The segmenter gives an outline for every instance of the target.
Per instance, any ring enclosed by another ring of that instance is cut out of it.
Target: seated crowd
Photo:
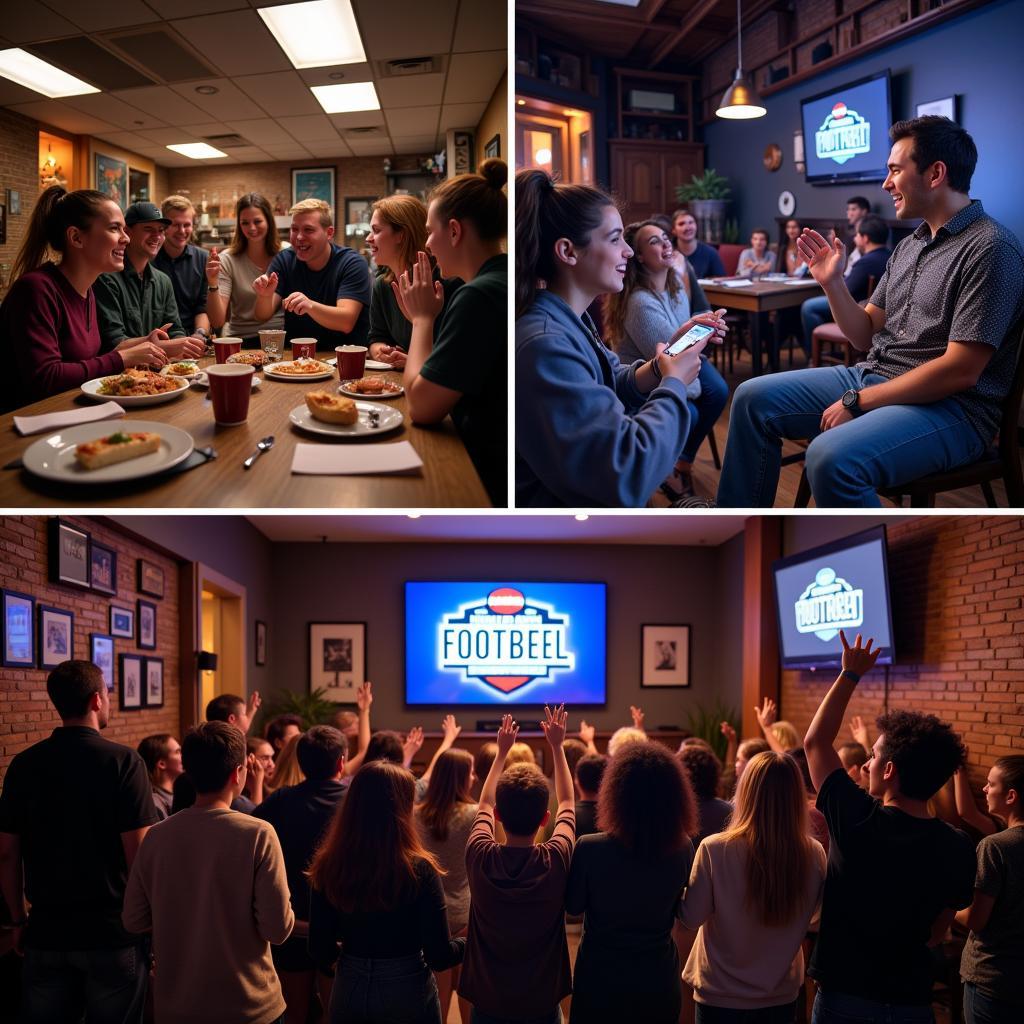
[[[819,508],[879,506],[878,491],[974,461],[993,443],[1017,363],[1016,327],[1024,314],[1024,246],[968,195],[978,153],[970,134],[947,118],[926,116],[893,124],[885,183],[897,220],[922,222],[890,251],[888,226],[862,195],[848,200],[846,235],[828,237],[791,219],[778,253],[771,250],[767,229],[757,228],[737,260],[736,277],[757,278],[774,273],[814,279],[824,293],[777,315],[777,336],[796,335],[810,360],[814,327],[833,320],[861,361],[756,376],[738,385],[729,412],[728,439],[715,501],[695,495],[690,472],[698,447],[708,438],[728,401],[728,387],[704,353],[728,334],[724,309],[712,311],[699,281],[726,274],[719,253],[696,237],[697,221],[685,210],[624,226],[615,199],[595,186],[557,183],[542,170],[523,170],[516,176],[516,500],[518,506],[557,507],[644,506],[660,488],[678,506],[771,507],[776,499],[784,440],[808,440],[805,464],[810,490]],[[697,324],[714,330],[691,346],[668,355],[667,349]]]
[[[135,202],[124,211],[101,192],[50,187],[39,196],[11,276],[11,286],[0,308],[0,349],[7,361],[0,410],[7,411],[132,367],[159,369],[170,362],[204,356],[212,334],[220,331],[258,348],[260,330],[283,329],[289,338],[314,338],[319,349],[331,352],[339,345],[368,346],[368,355],[401,371],[411,421],[434,425],[450,414],[494,505],[506,506],[507,304],[507,258],[503,249],[507,221],[506,164],[490,158],[475,172],[443,181],[431,193],[429,206],[412,195],[391,195],[374,202],[367,244],[375,270],[356,251],[336,242],[332,209],[324,200],[304,199],[291,208],[290,244],[281,242],[269,201],[257,193],[244,194],[236,203],[234,236],[224,252],[192,244],[195,211],[188,197],[172,194],[162,204]]]
[[[1024,937],[1024,756],[1003,757],[991,767],[985,789],[988,815],[976,809],[964,771],[966,751],[952,728],[934,716],[891,710],[880,717],[873,745],[861,720],[850,722],[856,741],[834,749],[851,697],[878,655],[860,639],[844,648],[843,667],[802,738],[767,702],[755,710],[765,738],[738,743],[734,727],[724,722],[729,775],[704,739],[685,739],[677,755],[646,733],[640,708],[599,755],[590,724],[570,738],[565,708],[546,708],[542,727],[553,765],[552,788],[510,714],[475,756],[455,746],[461,729],[449,714],[438,748],[420,779],[410,769],[424,734],[371,731],[372,684],[360,686],[356,710],[304,731],[297,716],[281,715],[247,741],[260,698],[217,697],[180,745],[171,735],[147,736],[136,752],[101,738],[110,702],[99,668],[87,662],[67,661],[51,672],[46,687],[63,725],[12,760],[0,798],[0,883],[10,942],[23,954],[22,1020],[142,1022],[149,983],[156,1022],[306,1023],[318,999],[329,1022],[445,1021],[455,992],[463,1022],[557,1022],[570,993],[572,1021],[678,1021],[685,993],[693,996],[697,1022],[795,1022],[805,974],[803,940],[815,936],[807,973],[817,983],[814,1022],[930,1022],[937,952],[955,921],[967,934],[961,960],[966,1024],[1019,1021],[1024,999],[1020,954]],[[952,778],[960,822],[981,838],[978,843],[934,811]],[[584,923],[574,970],[566,939],[566,915]],[[295,762],[287,783],[281,778],[290,750]]]

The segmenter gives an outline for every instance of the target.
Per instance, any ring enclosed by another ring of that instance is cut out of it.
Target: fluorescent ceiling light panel
[[[352,9],[350,0],[310,0],[312,1],[257,9],[259,14],[295,68],[300,69],[365,62],[366,56]]]
[[[0,49],[0,75],[41,94],[50,98],[57,98],[96,93],[100,90],[44,61],[20,48]]]
[[[187,144],[179,144],[167,145],[166,148],[180,154],[193,159],[209,159],[226,157],[227,154],[205,143],[191,143]]]
[[[601,2],[636,8],[639,4],[640,0],[597,0],[597,2]]]
[[[328,114],[380,110],[380,105],[373,82],[369,82],[321,86],[311,86],[311,91]]]

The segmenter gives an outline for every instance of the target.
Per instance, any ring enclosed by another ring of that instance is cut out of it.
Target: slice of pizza
[[[133,433],[115,432],[109,436],[76,445],[75,457],[85,469],[92,470],[138,457],[159,450],[161,438],[158,433],[146,432]]]

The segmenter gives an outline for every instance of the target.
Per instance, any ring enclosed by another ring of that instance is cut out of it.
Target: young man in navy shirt
[[[292,207],[291,247],[277,254],[265,273],[252,283],[257,296],[255,319],[265,322],[282,306],[285,312],[285,328],[288,338],[315,337],[320,349],[331,350],[343,344],[367,345],[371,284],[369,268],[365,261],[350,248],[333,244],[334,231],[331,207],[321,200],[306,199]]]

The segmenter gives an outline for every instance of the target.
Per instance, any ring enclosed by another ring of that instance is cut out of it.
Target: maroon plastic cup
[[[351,380],[363,378],[365,369],[365,363],[368,350],[365,346],[344,345],[336,348],[337,364],[340,380]]]
[[[244,339],[236,337],[225,337],[223,338],[214,338],[213,341],[216,363],[221,364],[225,364],[230,356],[241,351]]]
[[[254,366],[242,364],[216,364],[207,368],[211,399],[215,422],[220,425],[227,426],[239,425],[247,421],[254,371]]]
[[[316,348],[316,339],[312,338],[297,338],[290,341],[293,361],[304,358],[315,358]]]

